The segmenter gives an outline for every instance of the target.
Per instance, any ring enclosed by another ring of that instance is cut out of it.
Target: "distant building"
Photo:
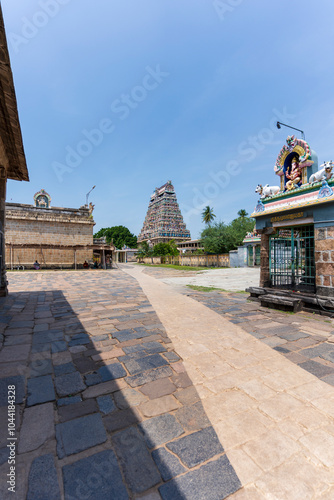
[[[93,263],[93,252],[103,268],[110,262],[114,246],[107,245],[104,241],[93,242],[93,228],[95,224],[92,214],[93,206],[83,206],[78,209],[57,207],[51,207],[51,196],[43,189],[34,195],[34,205],[11,203],[6,203],[6,258],[7,268],[13,269],[22,268],[32,268],[36,259],[42,268],[80,268],[85,261]]]
[[[2,13],[0,4],[0,100],[1,104],[0,109],[0,297],[8,294],[7,285],[5,255],[5,209],[6,189],[7,179],[12,179],[22,181],[29,181],[28,173],[24,151],[18,114],[15,91],[8,50]]]
[[[191,238],[190,233],[185,224],[178,204],[174,188],[170,180],[160,188],[156,188],[150,199],[148,209],[142,229],[138,237],[138,243],[146,241],[150,244],[154,245],[161,242],[168,242],[173,240],[177,243]]]
[[[190,252],[195,253],[199,250],[204,250],[204,248],[201,243],[201,240],[197,239],[193,240],[188,240],[180,242],[177,246],[181,254],[186,252]]]

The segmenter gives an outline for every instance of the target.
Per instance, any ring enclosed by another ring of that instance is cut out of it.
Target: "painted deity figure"
[[[299,163],[298,159],[296,157],[292,160],[290,169],[285,173],[286,177],[288,180],[286,183],[286,187],[289,191],[293,189],[300,183],[302,176],[302,172]]]

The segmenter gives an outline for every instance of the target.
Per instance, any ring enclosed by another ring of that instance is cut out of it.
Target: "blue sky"
[[[30,182],[8,181],[7,201],[32,203],[34,193],[43,188],[51,194],[53,206],[78,207],[85,203],[86,193],[96,184],[89,198],[95,205],[96,229],[123,224],[136,234],[140,233],[152,190],[171,179],[185,220],[193,238],[197,238],[203,227],[200,214],[204,205],[212,206],[218,219],[229,223],[241,207],[252,213],[257,200],[254,190],[258,183],[275,185],[280,183],[272,168],[290,130],[274,127],[277,120],[304,130],[309,144],[318,154],[320,162],[334,159],[334,57],[333,2],[329,0],[319,2],[247,0],[56,0],[2,0],[2,5],[13,72]]]

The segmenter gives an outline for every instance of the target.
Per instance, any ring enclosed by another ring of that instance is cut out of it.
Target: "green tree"
[[[160,243],[156,244],[153,248],[153,255],[156,256],[164,256],[168,255],[175,256],[179,255],[179,252],[174,241],[175,240],[173,240],[168,243]]]
[[[122,249],[124,245],[125,245],[131,248],[137,248],[137,237],[129,231],[129,229],[124,226],[112,226],[114,227],[104,228],[100,229],[97,233],[94,234],[94,238],[106,237],[106,241],[110,244],[112,240],[117,249]]]
[[[253,232],[255,223],[254,219],[250,218],[245,210],[240,210],[238,213],[239,217],[233,220],[227,225],[222,222],[216,223],[212,226],[205,229],[201,234],[201,240],[206,252],[213,253],[226,253],[237,248],[237,247],[241,245],[247,233],[248,232]]]
[[[213,209],[209,207],[211,206],[206,206],[202,213],[202,221],[209,226],[210,226],[212,221],[213,221],[216,216],[213,212]]]

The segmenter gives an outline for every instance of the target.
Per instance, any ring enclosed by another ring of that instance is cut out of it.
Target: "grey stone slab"
[[[46,343],[42,344],[39,344],[33,345],[31,349],[31,353],[49,352],[51,348],[51,343]]]
[[[93,414],[58,424],[56,427],[57,447],[57,451],[59,458],[77,453],[102,443],[106,441],[107,437],[105,429],[103,425],[101,415],[99,414]]]
[[[68,347],[66,341],[54,341],[56,342],[51,342],[51,352],[54,353],[66,351]]]
[[[48,375],[53,373],[53,367],[51,359],[45,358],[43,359],[38,359],[31,362],[30,367],[30,377],[37,377],[45,375]]]
[[[126,377],[126,381],[131,387],[135,387],[157,380],[163,378],[172,376],[173,372],[170,366],[162,366],[162,367],[152,370],[147,371],[133,376]]]
[[[124,362],[127,369],[131,375],[135,375],[144,371],[150,370],[156,368],[169,364],[167,360],[163,358],[160,354],[153,354],[151,355],[145,356],[142,358],[133,359]]]
[[[88,500],[128,500],[128,496],[126,488],[123,482],[116,456],[112,450],[106,450],[75,462],[74,463],[63,467],[63,473],[65,500],[83,499]]]
[[[85,374],[84,378],[86,385],[89,386],[96,385],[102,382],[102,377],[100,373],[91,373],[86,375]]]
[[[22,426],[20,432],[20,436],[18,446],[19,453],[25,453],[34,450],[38,448],[55,435],[53,402],[26,408],[25,408],[23,416]]]
[[[334,386],[334,373],[331,374],[326,376],[322,378],[323,381],[329,384]]]
[[[27,500],[60,500],[61,498],[60,491],[54,459],[53,455],[49,454],[35,458],[32,464],[29,473]]]
[[[13,335],[9,336],[6,336],[5,339],[4,345],[7,346],[19,345],[24,344],[30,344],[31,342],[31,335]],[[3,335],[0,336],[3,337]]]
[[[111,396],[109,395],[104,395],[106,396],[101,396],[97,398],[97,401],[99,408],[102,413],[106,415],[111,413],[117,410],[116,406]]]
[[[300,354],[308,358],[322,357],[327,354],[331,352],[334,352],[334,346],[330,344],[326,343],[323,343],[314,347],[313,347],[300,350],[299,353]]]
[[[15,404],[22,404],[25,394],[25,377],[18,375],[17,376],[13,376],[2,378],[0,380],[0,407],[8,405],[8,386],[15,385]]]
[[[171,351],[172,352],[166,352],[164,355],[167,360],[172,363],[172,362],[176,362],[180,360],[181,359],[175,352]]]
[[[298,340],[302,338],[306,338],[310,336],[308,334],[298,331],[294,332],[288,333],[279,333],[278,335],[279,337],[288,341],[294,341]]]
[[[63,340],[63,334],[60,330],[55,331],[47,330],[43,332],[34,333],[32,340],[33,345],[37,344],[41,344],[45,343],[58,341]]]
[[[194,467],[204,462],[218,454],[223,453],[224,450],[212,426],[199,431],[167,444],[167,448],[177,455],[188,468]]]
[[[76,369],[73,363],[71,362],[67,363],[65,363],[60,365],[54,366],[54,372],[56,377],[62,375],[74,372]]]
[[[34,321],[12,321],[11,323],[11,327],[14,328],[33,328],[34,326]]]
[[[162,500],[183,500],[187,499],[196,500],[222,500],[239,490],[242,486],[236,474],[227,457],[223,456],[217,460],[208,463],[198,469],[176,478],[160,486],[159,490]]]
[[[120,430],[130,426],[138,424],[141,420],[139,413],[135,409],[131,408],[125,410],[113,412],[107,416],[103,418],[104,424],[106,428],[109,432],[112,432]]]
[[[0,362],[15,362],[21,360],[25,361],[28,358],[30,350],[30,345],[24,344],[20,345],[18,345],[3,347],[1,351],[0,352]]]
[[[146,442],[149,448],[153,448],[161,445],[183,434],[184,430],[175,417],[169,414],[167,414],[160,416],[156,417],[146,420],[138,425],[139,428],[143,434]]]
[[[52,401],[56,399],[52,378],[49,374],[41,377],[32,378],[28,380],[27,391],[28,395],[27,400],[27,406],[32,406],[38,404],[47,402]]]
[[[124,347],[123,349],[126,354],[131,354],[131,353],[144,351],[148,353],[158,353],[165,352],[166,348],[159,342],[143,342],[145,343],[135,345],[133,346]]]
[[[62,398],[58,399],[57,404],[58,408],[59,407],[65,406],[77,403],[81,401],[83,401],[82,400],[81,396],[77,395],[77,396]]]
[[[133,493],[142,493],[160,482],[161,478],[157,468],[146,446],[143,436],[134,427],[130,427],[113,435],[112,438],[116,453],[119,458],[127,484]]]
[[[81,334],[83,335],[77,335],[73,336],[71,340],[69,341],[69,345],[70,347],[78,345],[83,345],[88,344],[91,342],[91,338],[86,334]]]
[[[117,332],[113,332],[112,336],[121,342],[124,342],[130,340],[138,339],[150,336],[153,334],[151,332],[146,330],[147,329],[135,329],[131,330],[124,330]]]
[[[334,369],[321,364],[312,360],[309,360],[298,365],[301,367],[314,375],[319,378],[321,378],[334,373]]]
[[[94,399],[90,399],[78,402],[74,404],[62,406],[63,407],[58,408],[58,413],[60,422],[62,422],[76,418],[93,413],[98,411],[97,405]]]
[[[116,362],[111,364],[101,367],[98,371],[102,378],[103,383],[104,382],[124,377],[127,375],[126,371],[122,365],[121,363]]]
[[[93,371],[95,371],[96,367],[96,362],[95,362],[90,359],[85,357],[85,358],[79,357],[81,358],[75,358],[74,363],[80,373],[87,373]]]
[[[126,388],[126,389],[118,391],[114,393],[114,400],[118,408],[121,410],[127,409],[127,408],[136,406],[148,400],[143,394],[136,390],[132,388]]]
[[[70,395],[71,394],[75,394],[82,391],[86,389],[86,385],[85,385],[79,372],[75,372],[66,374],[55,377],[55,387],[58,394],[61,397]]]
[[[186,470],[175,455],[173,455],[164,448],[158,448],[152,452],[152,456],[155,462],[164,481],[168,481],[173,478],[181,474],[186,471]]]

